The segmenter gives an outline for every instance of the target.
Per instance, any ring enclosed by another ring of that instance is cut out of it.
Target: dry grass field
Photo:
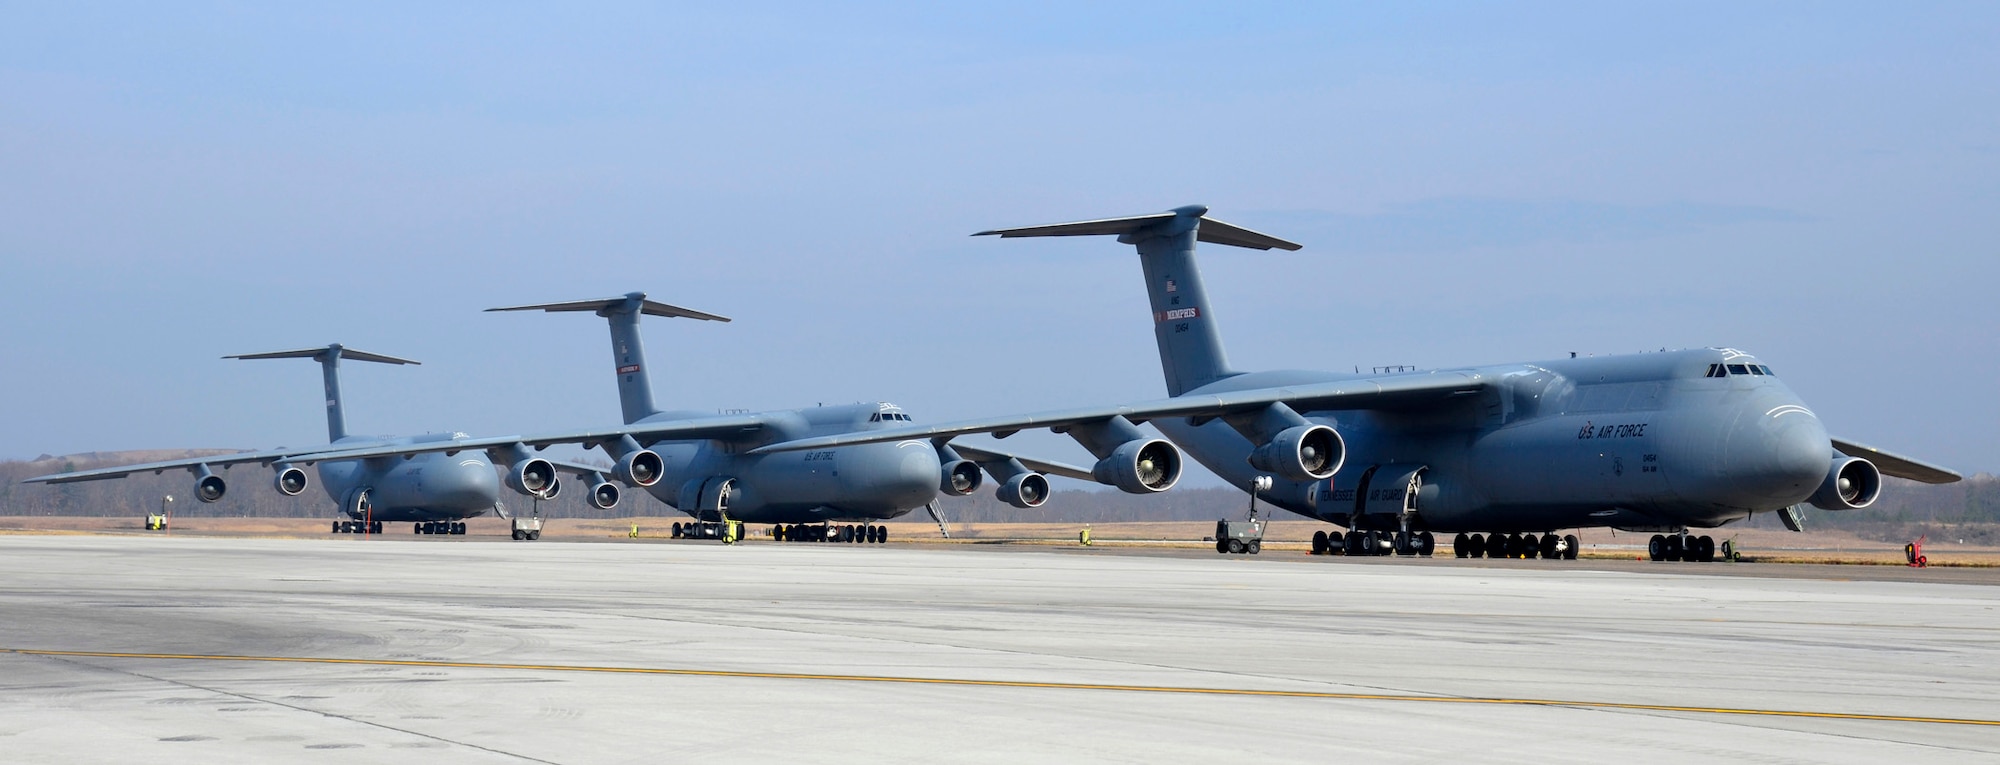
[[[16,517],[0,517],[0,534],[177,534],[222,537],[330,537],[330,519],[176,517],[167,532],[146,532],[143,517]],[[1710,531],[1717,540],[1734,539],[1747,558],[1761,562],[1903,565],[1902,544],[1867,540],[1842,531],[1821,531],[1800,534],[1775,530]],[[1075,546],[1082,524],[951,524],[952,539],[941,538],[934,523],[905,520],[890,522],[891,544]],[[1215,527],[1210,522],[1100,523],[1090,527],[1095,547],[1179,547],[1202,550]],[[636,527],[640,541],[668,539],[676,518],[644,517],[619,519],[548,519],[544,540],[616,542],[630,539]],[[1580,532],[1584,557],[1642,559],[1649,535],[1593,529]],[[2000,548],[1958,544],[1953,540],[1931,539],[1924,548],[1932,566],[2000,566]],[[1312,532],[1330,527],[1307,521],[1273,521],[1267,533],[1265,554],[1307,554]],[[509,522],[495,517],[471,518],[466,537],[421,537],[440,542],[470,539],[508,539]],[[411,525],[391,523],[383,537],[412,537]],[[768,527],[751,527],[748,541],[767,540]],[[1449,539],[1440,539],[1440,555],[1449,555]]]

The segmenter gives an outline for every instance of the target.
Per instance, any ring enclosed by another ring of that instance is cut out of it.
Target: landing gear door
[[[1418,509],[1418,501],[1427,467],[1420,465],[1383,465],[1369,470],[1368,479],[1362,489],[1363,495],[1361,499],[1365,514],[1398,516],[1415,513]]]
[[[1345,526],[1362,508],[1359,488],[1368,481],[1373,469],[1366,471],[1348,469],[1337,472],[1332,478],[1314,484],[1311,500],[1317,517]]]

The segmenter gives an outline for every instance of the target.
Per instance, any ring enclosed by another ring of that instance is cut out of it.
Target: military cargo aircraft
[[[458,455],[428,454],[421,460],[319,458],[312,454],[395,445],[458,443],[469,439],[464,433],[439,433],[405,437],[349,435],[346,429],[339,369],[342,359],[400,365],[416,365],[415,361],[331,345],[323,347],[223,357],[242,360],[310,358],[322,365],[329,443],[303,448],[288,448],[130,465],[36,477],[23,482],[65,483],[116,478],[136,473],[186,469],[195,475],[194,497],[207,504],[224,498],[229,484],[213,470],[254,463],[274,470],[273,485],[282,495],[295,496],[306,490],[311,482],[303,467],[316,467],[322,486],[347,520],[335,520],[330,529],[334,533],[382,534],[384,523],[412,522],[415,534],[465,534],[464,519],[495,511],[505,517],[506,509],[498,499],[500,482],[491,462],[480,453]],[[549,462],[540,472],[514,481],[515,490],[534,498],[553,499],[561,491],[558,469],[592,478],[591,503],[606,510],[616,505],[621,494],[616,486],[605,481],[597,467],[565,462]]]
[[[949,438],[978,432],[1001,436],[1037,426],[1070,433],[1117,431],[1137,443],[1135,424],[1149,422],[1222,478],[1247,490],[1260,475],[1276,479],[1255,496],[1297,514],[1344,528],[1315,534],[1314,553],[1429,555],[1438,533],[1453,533],[1458,556],[1576,558],[1577,540],[1557,531],[1591,526],[1655,533],[1648,548],[1654,560],[1713,560],[1713,538],[1688,534],[1774,510],[1798,530],[1802,502],[1834,510],[1863,508],[1875,501],[1884,474],[1935,484],[1960,480],[1950,470],[1839,438],[1760,360],[1739,350],[1716,348],[1381,374],[1234,370],[1227,361],[1194,256],[1197,241],[1264,250],[1301,248],[1294,243],[1208,218],[1206,206],[1188,206],[1158,214],[978,232],[1003,237],[1110,235],[1138,249],[1168,394],[1164,400],[800,439],[760,447],[756,453],[791,453],[888,440]]]
[[[995,478],[999,499],[1021,508],[1041,507],[1051,493],[1046,473],[1093,481],[1093,473],[1078,467],[989,450],[904,439],[779,454],[754,452],[763,445],[819,436],[872,433],[913,421],[909,414],[887,402],[748,413],[717,414],[657,409],[638,327],[642,315],[717,320],[721,317],[654,301],[636,291],[620,297],[489,309],[495,311],[589,312],[608,319],[624,426],[599,430],[436,443],[393,444],[314,455],[318,459],[377,459],[492,448],[517,450],[507,473],[510,486],[520,484],[539,467],[529,450],[570,443],[602,449],[616,461],[611,473],[693,518],[675,533],[712,539],[730,521],[771,525],[770,534],[783,541],[886,542],[888,530],[874,523],[926,507],[943,530],[945,524],[934,501],[938,494],[966,495],[982,486],[982,472]],[[1137,437],[1129,451],[1129,470],[1105,481],[1132,493],[1168,490],[1179,477],[1178,453],[1163,440]],[[1172,461],[1155,464],[1164,451]]]

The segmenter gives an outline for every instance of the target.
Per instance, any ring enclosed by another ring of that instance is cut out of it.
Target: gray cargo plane
[[[324,347],[223,357],[242,360],[310,358],[322,364],[329,443],[305,448],[280,449],[131,465],[35,477],[23,482],[64,483],[115,478],[137,473],[187,468],[197,478],[193,494],[200,502],[213,503],[227,494],[227,482],[213,469],[255,463],[274,470],[273,486],[281,493],[293,497],[307,490],[310,481],[302,466],[315,467],[325,491],[348,519],[332,522],[332,533],[381,533],[386,522],[412,522],[416,534],[465,534],[464,519],[494,511],[506,516],[505,506],[498,500],[500,482],[491,462],[480,454],[453,455],[429,454],[419,460],[321,458],[312,455],[333,451],[419,444],[458,443],[469,439],[464,433],[442,433],[403,437],[348,435],[340,390],[339,367],[342,359],[411,366],[419,362],[332,345]],[[558,469],[592,478],[590,502],[603,509],[617,505],[619,489],[603,479],[596,467],[564,462],[550,462],[531,477],[514,481],[515,490],[534,498],[552,499],[561,491]]]
[[[1649,548],[1654,560],[1713,560],[1714,540],[1687,534],[1774,510],[1796,531],[1802,502],[1834,510],[1864,508],[1875,500],[1884,474],[1935,484],[1960,480],[1953,471],[1830,436],[1818,417],[1763,362],[1741,351],[1719,348],[1365,375],[1297,371],[1239,372],[1229,366],[1193,255],[1197,241],[1259,249],[1300,249],[1297,244],[1205,217],[1208,208],[1191,205],[1160,214],[978,232],[1003,237],[1111,235],[1137,248],[1149,294],[1158,348],[1170,399],[804,439],[764,446],[757,453],[807,451],[884,440],[930,438],[942,444],[961,434],[990,433],[1002,437],[1023,429],[1125,431],[1149,421],[1208,468],[1237,487],[1250,487],[1260,475],[1276,479],[1255,496],[1292,512],[1345,527],[1315,534],[1315,553],[1428,555],[1436,533],[1453,533],[1458,556],[1576,557],[1577,540],[1556,531],[1587,526],[1656,533]]]
[[[982,471],[998,481],[997,496],[1016,507],[1029,508],[1045,504],[1050,492],[1046,473],[1093,481],[1091,470],[994,451],[903,439],[782,454],[756,453],[756,447],[815,436],[873,433],[913,419],[893,404],[873,403],[751,413],[713,415],[656,409],[639,331],[641,315],[717,320],[721,317],[654,301],[637,292],[612,298],[500,308],[492,311],[591,312],[609,321],[618,390],[626,425],[611,429],[426,444],[398,444],[313,455],[317,459],[380,458],[497,447],[517,450],[522,457],[509,469],[510,482],[519,483],[535,461],[527,451],[565,443],[601,448],[615,460],[614,474],[695,519],[676,527],[676,535],[714,537],[725,520],[772,525],[772,536],[787,541],[883,542],[888,530],[872,522],[898,517],[920,507],[929,509],[941,528],[945,525],[934,501],[938,494],[965,495],[981,487]],[[1125,473],[1094,476],[1135,494],[1170,489],[1179,474],[1178,452],[1164,441],[1134,436]]]

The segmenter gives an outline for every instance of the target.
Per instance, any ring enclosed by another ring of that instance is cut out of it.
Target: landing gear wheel
[[[1454,554],[1456,558],[1464,559],[1469,557],[1471,553],[1470,549],[1470,540],[1467,534],[1460,532],[1453,539]]]
[[[1580,545],[1578,538],[1574,535],[1565,535],[1563,539],[1567,547],[1562,554],[1563,559],[1568,560],[1575,560],[1578,558]]]
[[[888,539],[889,535],[887,527],[878,527],[877,539],[877,543],[886,543]]]
[[[339,533],[340,529],[340,523],[337,521],[331,523],[331,528],[330,533]]]
[[[681,523],[676,522],[671,525],[670,534],[670,538],[675,539],[681,539],[683,536],[683,528]]]
[[[1667,561],[1683,561],[1686,557],[1686,537],[1682,535],[1666,536],[1666,548],[1665,557]]]
[[[1338,555],[1345,552],[1346,539],[1342,532],[1328,532],[1327,537],[1327,545],[1326,554],[1333,555]]]
[[[1476,533],[1472,533],[1467,538],[1468,557],[1476,559],[1486,557],[1488,548],[1488,544],[1483,535]]]
[[[1435,551],[1435,536],[1430,532],[1426,531],[1417,533],[1416,546],[1416,554],[1423,557],[1431,557]]]
[[[1558,545],[1560,541],[1559,537],[1552,533],[1541,535],[1539,542],[1539,551],[1541,559],[1553,560],[1559,557]]]
[[[1316,530],[1312,539],[1311,548],[1311,555],[1323,555],[1328,553],[1328,534],[1323,530]]]
[[[1393,533],[1391,547],[1396,556],[1406,556],[1414,554],[1411,536],[1408,532],[1398,531]]]
[[[1662,535],[1655,535],[1649,540],[1648,547],[1648,554],[1651,561],[1660,562],[1667,560],[1666,556],[1667,546],[1666,538]]]
[[[1702,536],[1698,538],[1698,551],[1695,557],[1699,562],[1713,562],[1715,559],[1715,544],[1711,536]]]

